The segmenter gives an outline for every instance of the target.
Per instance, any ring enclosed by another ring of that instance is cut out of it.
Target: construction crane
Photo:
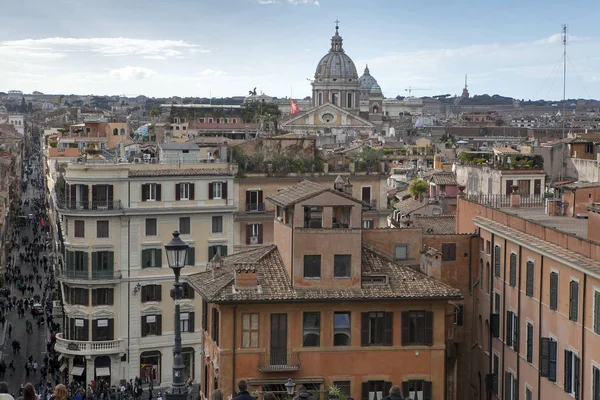
[[[408,96],[409,98],[413,96],[411,96],[412,91],[424,91],[429,90],[431,89],[419,88],[413,88],[409,86],[409,87],[404,90],[408,92]]]

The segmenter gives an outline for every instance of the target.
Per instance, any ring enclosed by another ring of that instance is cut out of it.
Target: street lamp
[[[174,287],[171,291],[171,296],[175,302],[174,329],[175,327],[175,343],[173,351],[174,355],[173,368],[173,375],[171,387],[166,394],[166,400],[186,400],[188,394],[185,386],[184,373],[184,367],[182,356],[180,316],[180,300],[182,297],[182,285],[179,281],[180,274],[185,265],[187,253],[189,246],[186,242],[179,238],[180,233],[174,230],[173,237],[170,242],[164,245],[169,266],[173,270],[175,277]]]
[[[285,386],[287,393],[289,396],[293,396],[296,383],[290,378],[287,379],[289,380],[285,383],[284,387]]]

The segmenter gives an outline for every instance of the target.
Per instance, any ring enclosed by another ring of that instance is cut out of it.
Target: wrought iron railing
[[[511,195],[500,195],[473,194],[467,195],[467,199],[481,204],[496,208],[502,208],[511,207]],[[545,202],[545,196],[539,195],[520,195],[519,203],[519,207],[534,208],[540,208],[544,206]]]
[[[262,372],[271,372],[294,371],[298,371],[300,368],[300,363],[299,354],[294,352],[290,353],[264,352],[260,356],[258,370]]]
[[[122,209],[122,205],[120,200],[106,201],[72,201],[63,199],[57,201],[57,208],[65,210],[79,210],[102,211],[117,210]]]
[[[120,271],[116,271],[96,270],[85,271],[69,269],[61,269],[58,274],[60,278],[64,279],[75,280],[112,280],[121,279],[122,276]]]
[[[245,212],[248,213],[260,213],[265,212],[265,203],[245,203]]]

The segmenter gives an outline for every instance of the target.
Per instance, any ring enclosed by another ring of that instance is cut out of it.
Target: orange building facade
[[[222,258],[215,256],[206,272],[190,276],[188,281],[204,299],[202,324],[204,344],[201,386],[207,396],[216,388],[224,389],[226,395],[235,392],[238,379],[247,379],[251,392],[285,392],[284,383],[291,377],[297,385],[304,385],[317,396],[335,384],[347,396],[366,400],[383,399],[392,385],[401,385],[405,396],[433,400],[455,398],[455,394],[448,395],[446,363],[448,331],[453,329],[455,317],[451,303],[463,300],[460,291],[422,273],[416,269],[363,241],[362,210],[369,205],[338,189],[304,181],[272,195],[267,199],[275,205],[274,245],[256,247]]]

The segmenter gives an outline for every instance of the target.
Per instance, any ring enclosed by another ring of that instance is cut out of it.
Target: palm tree
[[[422,199],[424,195],[428,192],[429,188],[429,184],[425,181],[422,179],[415,179],[409,184],[408,189],[409,192],[413,198],[418,199]]]

